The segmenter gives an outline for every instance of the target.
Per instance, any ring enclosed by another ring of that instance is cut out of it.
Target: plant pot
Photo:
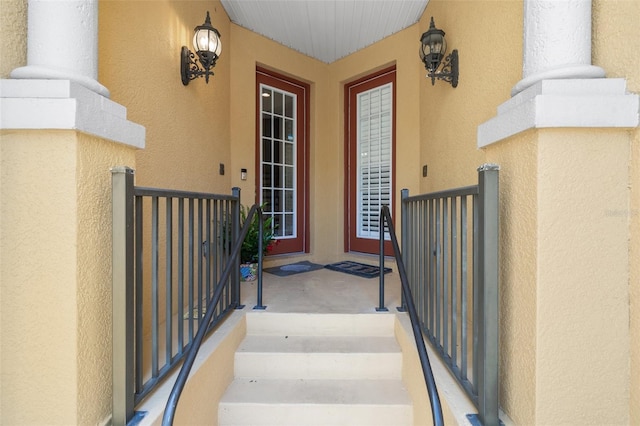
[[[257,275],[258,263],[244,263],[240,265],[240,269],[241,281],[254,281],[257,279]]]

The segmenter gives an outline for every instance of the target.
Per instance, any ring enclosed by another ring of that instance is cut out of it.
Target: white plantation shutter
[[[379,238],[379,216],[382,205],[392,205],[392,151],[392,83],[388,83],[357,95],[357,170],[358,176],[357,183],[358,211],[356,224],[358,238]]]

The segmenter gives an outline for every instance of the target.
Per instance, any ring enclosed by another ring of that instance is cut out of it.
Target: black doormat
[[[344,261],[331,264],[325,266],[325,268],[336,271],[354,275],[366,278],[373,278],[379,276],[379,266],[369,265],[351,261]],[[384,270],[384,274],[392,272],[392,269],[385,267]]]
[[[307,261],[302,261],[296,263],[274,267],[266,268],[262,271],[282,277],[288,276],[300,273],[313,271],[324,268],[322,267],[324,266]]]

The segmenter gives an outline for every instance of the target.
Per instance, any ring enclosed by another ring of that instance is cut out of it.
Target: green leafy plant
[[[259,253],[259,214],[253,216],[247,235],[241,247],[241,263],[252,263],[258,261]],[[275,227],[272,223],[273,217],[267,217],[263,223],[263,255],[268,254],[278,244],[278,240],[274,239],[275,233]],[[243,227],[247,219],[247,215],[250,209],[241,204],[240,210],[241,227]],[[260,207],[264,208],[264,204]]]

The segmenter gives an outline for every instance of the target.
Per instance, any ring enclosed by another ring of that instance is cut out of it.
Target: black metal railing
[[[412,293],[395,232],[395,228],[388,208],[386,205],[382,207],[380,215],[380,247],[383,247],[385,235],[385,222],[386,222],[394,253],[401,282],[403,302],[409,315],[410,320],[428,394],[432,413],[432,417],[434,426],[443,426],[443,417],[441,405],[434,378],[422,333],[420,327],[420,320],[416,310]],[[381,248],[380,261],[380,286],[381,294],[384,294],[384,252]],[[380,306],[377,310],[384,310],[384,298],[380,295]]]
[[[134,407],[186,358],[196,345],[199,336],[207,334],[235,308],[240,308],[239,256],[233,250],[240,242],[240,190],[234,187],[232,195],[222,195],[135,187],[133,183],[133,170],[125,167],[112,169],[113,180],[113,405],[112,424],[125,425],[134,415]],[[261,273],[262,266],[260,262],[258,281],[258,308],[262,305]]]
[[[172,426],[178,402],[196,357],[206,333],[205,330],[206,326],[213,318],[212,311],[219,302],[225,287],[225,283],[234,269],[237,270],[237,262],[228,262],[222,273],[220,280],[216,287],[213,297],[209,303],[208,308],[203,321],[205,325],[198,332],[187,354],[171,392],[166,405],[162,421],[162,426]],[[261,301],[261,281],[262,277],[263,255],[262,245],[263,239],[263,223],[262,210],[258,205],[254,205],[249,211],[246,220],[238,238],[234,243],[231,252],[230,259],[239,259],[240,251],[244,240],[248,232],[255,215],[258,214],[259,219],[258,251],[259,255],[258,262],[258,306],[255,308],[262,308]]]
[[[484,165],[478,169],[478,185],[410,197],[407,190],[402,190],[402,252],[412,293],[415,299],[423,331],[450,370],[477,406],[480,420],[484,426],[499,425],[498,359],[498,165]]]

